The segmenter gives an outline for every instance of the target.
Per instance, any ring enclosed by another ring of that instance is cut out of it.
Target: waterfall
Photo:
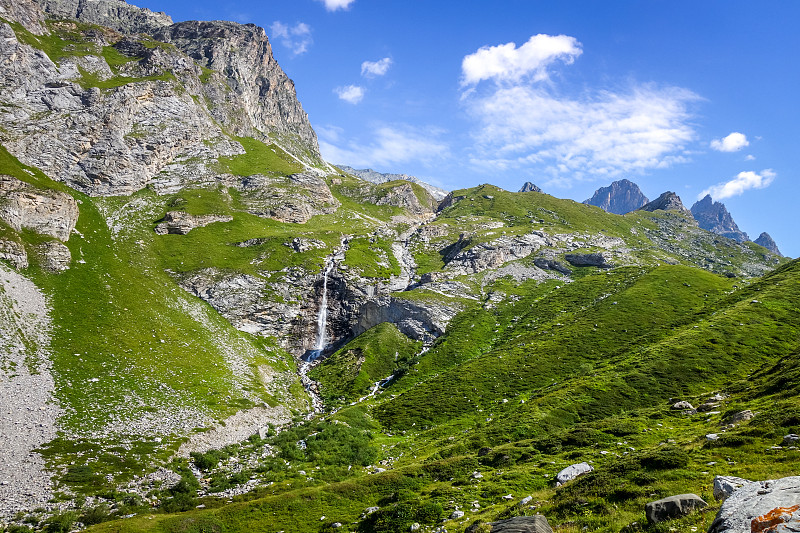
[[[325,347],[326,336],[327,314],[328,313],[327,304],[328,299],[327,292],[328,277],[334,266],[334,262],[332,258],[326,261],[327,265],[325,269],[324,274],[322,297],[317,318],[317,336],[314,348],[307,352],[306,359],[308,362],[312,362],[320,356]]]
[[[322,298],[317,320],[317,341],[314,350],[321,352],[324,348],[325,344],[327,313],[327,290],[328,276],[334,265],[333,261],[329,261],[328,265],[324,273],[323,289]]]

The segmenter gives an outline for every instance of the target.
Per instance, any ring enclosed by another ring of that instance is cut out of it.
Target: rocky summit
[[[543,192],[541,188],[529,181],[525,182],[518,192]]]
[[[777,255],[782,256],[779,250],[777,245],[770,235],[766,232],[762,232],[759,236],[754,242],[759,245],[765,248],[771,252]]]
[[[690,209],[692,214],[697,221],[701,228],[705,229],[726,237],[742,242],[750,240],[746,233],[742,232],[737,225],[723,203],[713,201],[710,195],[706,195],[705,197],[694,204]]]
[[[540,193],[533,184],[516,193],[488,184],[446,192],[408,176],[332,166],[320,156],[315,133],[290,80],[274,59],[265,29],[231,22],[174,21],[168,16],[116,0],[0,0],[0,514],[0,531],[178,532],[637,531],[647,528],[736,531],[755,517],[766,528],[772,519],[795,520],[793,495],[800,437],[800,311],[800,262],[780,256],[768,237],[740,242],[703,229],[670,191],[651,203],[630,192],[633,211],[607,196],[609,211]]]
[[[638,209],[648,203],[649,199],[644,195],[636,184],[626,179],[614,181],[610,186],[599,188],[590,199],[585,200],[583,204],[593,205],[599,207],[608,212],[618,214],[624,214]]]

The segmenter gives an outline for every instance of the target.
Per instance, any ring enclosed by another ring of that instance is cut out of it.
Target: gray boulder
[[[784,437],[782,443],[785,446],[796,446],[800,440],[800,435],[794,434],[789,434],[785,436]]]
[[[574,266],[588,266],[604,268],[611,268],[614,266],[608,262],[604,253],[589,253],[587,254],[567,254],[564,256],[567,261]]]
[[[653,524],[686,516],[695,510],[701,508],[706,507],[707,503],[695,494],[688,493],[672,496],[659,500],[647,503],[645,506],[645,512],[648,522]]]
[[[679,401],[672,405],[673,410],[674,409],[685,410],[693,410],[694,408],[690,402],[686,401]]]
[[[582,462],[568,466],[559,472],[556,477],[557,482],[557,486],[559,486],[595,469],[586,462]]]
[[[755,414],[750,410],[745,410],[733,414],[727,421],[730,424],[735,424],[750,420],[750,419],[754,418]]]
[[[554,533],[546,518],[542,515],[535,515],[533,516],[523,516],[515,517],[490,523],[492,533]],[[474,531],[480,526],[480,522],[467,528],[466,532]]]
[[[738,489],[726,499],[707,533],[751,533],[752,531],[776,533],[800,532],[800,475],[773,480],[751,482]]]
[[[733,476],[715,476],[713,484],[713,494],[715,499],[719,501],[723,501],[729,497],[734,491],[746,484],[751,482],[751,481],[741,478]]]

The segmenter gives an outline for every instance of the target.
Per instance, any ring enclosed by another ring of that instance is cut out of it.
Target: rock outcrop
[[[166,213],[163,222],[159,223],[154,229],[156,233],[160,235],[171,234],[186,235],[193,229],[199,227],[203,227],[215,222],[228,222],[234,219],[230,216],[224,215],[201,215],[197,216],[178,211],[171,211]]]
[[[679,196],[673,192],[667,191],[659,196],[657,199],[644,205],[639,209],[642,210],[652,212],[659,210],[670,211],[676,211],[691,216],[691,212],[683,205]]]
[[[610,186],[598,188],[590,199],[585,200],[583,204],[593,205],[599,207],[608,212],[621,215],[638,209],[647,204],[649,200],[639,189],[638,185],[626,179],[612,182]]]
[[[543,190],[533,183],[527,180],[519,190],[518,192],[524,193],[525,192],[537,192],[541,193],[542,191]]]
[[[713,201],[710,195],[706,195],[705,197],[694,204],[690,210],[693,216],[697,221],[699,226],[714,233],[730,238],[739,242],[749,241],[749,237],[739,229],[737,225],[723,203]]]
[[[436,201],[440,201],[447,196],[448,191],[425,182],[416,177],[405,174],[387,173],[382,173],[369,169],[356,169],[352,167],[344,165],[336,165],[339,169],[360,179],[377,184],[380,184],[398,180],[408,181],[419,185],[426,189]]]
[[[582,267],[586,266],[604,268],[612,268],[615,266],[608,262],[607,254],[601,252],[597,253],[575,254],[565,254],[564,259],[574,266],[578,267]]]
[[[685,516],[698,509],[706,507],[708,504],[698,496],[690,493],[672,496],[645,504],[645,514],[647,519],[650,524],[654,524],[665,521],[679,518]]]
[[[782,255],[778,248],[777,244],[775,242],[767,232],[762,232],[759,236],[754,242],[759,245],[765,248],[771,252],[777,255],[782,257]]]
[[[795,476],[772,480],[751,482],[736,490],[726,499],[707,533],[743,533],[760,532],[787,533],[800,530],[800,477]]]
[[[20,34],[8,24],[0,23],[0,115],[0,143],[24,164],[39,168],[49,176],[90,195],[129,195],[157,179],[174,186],[190,182],[215,183],[220,174],[216,159],[244,153],[244,147],[227,136],[233,134],[277,143],[309,165],[320,162],[317,139],[297,98],[293,84],[274,59],[265,31],[255,26],[224,22],[170,24],[169,18],[116,0],[42,0],[42,5],[53,13],[119,29],[82,26],[64,19],[50,29],[39,25],[47,40],[47,31],[66,33],[75,42],[57,53]],[[7,0],[0,0],[0,6],[10,18],[34,27],[43,16],[37,3],[25,2],[26,9]],[[107,62],[105,51],[110,46],[129,60]],[[149,31],[150,38],[135,34]]]
[[[426,191],[422,194],[418,195],[410,184],[406,183],[402,183],[388,190],[379,198],[374,202],[378,205],[389,205],[405,209],[409,214],[418,216],[427,217],[433,214],[436,207],[436,200]]]
[[[162,12],[154,12],[146,8],[140,8],[134,5],[118,0],[36,0],[46,13],[58,17],[78,20],[111,28],[128,34],[151,33],[173,23],[172,18]]]
[[[17,231],[24,229],[30,230],[40,234],[51,236],[62,241],[67,241],[77,221],[79,212],[77,204],[73,197],[63,192],[47,189],[42,189],[21,181],[11,176],[0,175],[0,219]]]
[[[233,185],[241,194],[240,202],[249,213],[259,216],[273,218],[282,222],[305,223],[315,215],[332,213],[341,205],[334,197],[324,180],[311,173],[298,173],[285,177],[270,177],[262,175],[252,175],[237,182]]]

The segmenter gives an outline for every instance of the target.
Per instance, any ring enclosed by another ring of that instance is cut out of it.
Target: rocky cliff
[[[704,198],[696,202],[690,209],[692,214],[697,221],[700,227],[712,232],[732,239],[741,242],[750,240],[747,234],[740,230],[723,203],[713,201],[710,195],[706,195]]]
[[[614,181],[610,186],[598,188],[590,199],[585,200],[583,204],[593,205],[601,208],[608,212],[616,214],[624,214],[640,208],[649,202],[649,199],[642,193],[637,184],[625,179]]]
[[[0,23],[0,60],[5,65],[0,74],[0,122],[3,126],[0,142],[23,163],[42,169],[46,174],[90,195],[131,194],[155,180],[206,183],[226,178],[218,159],[247,152],[233,135],[259,138],[295,155],[285,157],[299,166],[320,163],[316,136],[296,97],[293,84],[274,60],[264,29],[223,22],[169,24],[169,18],[120,2],[58,2],[41,4],[51,13],[43,13],[36,3],[19,4],[4,0],[0,5],[10,20],[19,24]],[[77,17],[80,22],[44,19],[55,14]],[[112,27],[104,29],[84,23],[105,24]],[[146,30],[152,34],[146,37],[135,33]]]

